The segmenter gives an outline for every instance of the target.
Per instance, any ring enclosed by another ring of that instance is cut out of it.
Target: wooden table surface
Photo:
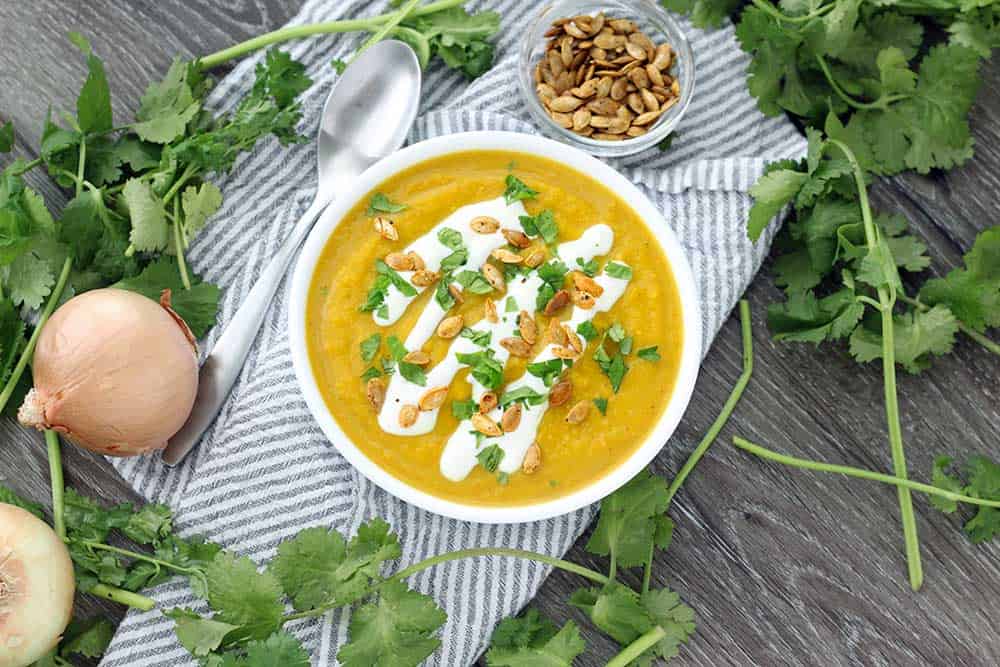
[[[960,518],[939,513],[919,494],[914,499],[926,573],[925,587],[917,594],[908,588],[895,490],[882,485],[793,470],[761,462],[732,448],[730,438],[736,433],[788,453],[884,471],[891,470],[878,365],[860,368],[841,350],[772,344],[763,321],[766,307],[779,293],[764,275],[749,290],[755,325],[756,371],[749,389],[723,435],[677,496],[671,513],[678,525],[670,552],[658,557],[653,582],[672,585],[698,613],[698,631],[674,665],[995,665],[1000,663],[1000,549],[995,545],[971,545],[960,531]],[[14,121],[18,132],[17,156],[34,157],[47,107],[71,108],[85,73],[83,60],[65,36],[72,29],[86,32],[107,64],[117,118],[130,117],[147,83],[160,77],[174,57],[203,55],[286,22],[301,0],[33,0],[5,0],[0,5],[0,116]],[[977,232],[1000,221],[997,176],[1000,167],[1000,67],[990,62],[971,122],[978,149],[974,160],[963,168],[926,177],[909,174],[875,186],[875,205],[907,215],[929,244],[937,272],[951,268],[969,248]],[[899,395],[911,475],[925,480],[936,455],[1000,454],[1000,362],[963,339],[954,353],[918,378],[901,374]],[[709,353],[676,447],[663,453],[654,467],[670,478],[717,414],[741,368],[738,324],[731,319]],[[42,436],[0,419],[0,481],[37,500],[47,499],[49,488]],[[589,649],[577,664],[601,665],[614,653],[613,643],[592,629],[566,601],[581,581],[558,571],[544,584],[535,604],[554,619],[574,618],[583,626]],[[113,503],[135,496],[104,460],[66,447],[67,482],[85,494]],[[80,613],[121,617],[121,608],[81,598]],[[66,201],[35,172],[29,179],[57,207]],[[583,551],[584,538],[567,557],[582,563],[598,562]]]

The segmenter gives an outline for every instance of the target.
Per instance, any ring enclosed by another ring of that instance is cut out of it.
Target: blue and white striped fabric
[[[287,336],[287,297],[280,289],[262,332],[234,392],[210,434],[180,468],[167,469],[156,456],[115,462],[121,474],[146,498],[173,506],[184,535],[201,534],[259,562],[272,558],[279,543],[307,527],[323,525],[351,534],[364,519],[383,516],[399,535],[403,545],[402,567],[432,555],[468,547],[516,547],[560,555],[566,551],[593,518],[595,507],[533,525],[495,526],[464,523],[429,514],[395,499],[360,476],[331,446],[309,413],[295,381]],[[689,254],[702,297],[705,350],[764,259],[766,243],[752,248],[743,229],[751,200],[746,193],[769,160],[804,155],[804,142],[787,120],[764,118],[746,91],[747,58],[739,49],[731,26],[707,33],[685,24],[697,61],[698,90],[669,152],[652,151],[615,162],[661,208]],[[309,144],[283,149],[271,141],[246,157],[222,183],[225,206],[194,244],[190,261],[203,276],[225,288],[220,321],[226,323],[284,236],[310,202],[314,186],[314,147]],[[427,664],[470,665],[484,649],[495,623],[529,603],[549,569],[529,562],[490,558],[446,564],[418,574],[409,584],[433,596],[448,614],[441,647]],[[410,141],[467,130],[499,129],[535,133],[515,87],[516,49],[521,27],[539,6],[530,0],[479,0],[471,7],[498,10],[503,18],[496,68],[472,83],[437,65],[427,74],[422,111]],[[195,664],[175,640],[172,621],[153,611],[128,614],[102,664],[107,667],[176,666]],[[334,76],[330,60],[350,53],[359,41],[356,36],[328,36],[286,46],[317,82],[306,95],[304,131],[311,135]],[[347,614],[335,613],[320,620],[295,622],[290,628],[311,649],[314,665],[333,665],[347,632]],[[300,24],[381,13],[387,0],[308,0],[293,23]],[[251,86],[255,59],[242,62],[212,93],[212,106],[225,111]],[[202,605],[178,579],[153,591],[160,608]],[[219,325],[204,345],[210,348]]]

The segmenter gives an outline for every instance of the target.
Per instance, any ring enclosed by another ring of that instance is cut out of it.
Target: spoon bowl
[[[321,214],[334,199],[348,193],[357,179],[366,169],[402,146],[416,117],[422,82],[421,68],[417,56],[409,46],[399,41],[385,41],[368,48],[351,63],[330,92],[324,106],[317,135],[317,188],[315,199],[264,270],[200,367],[197,397],[189,419],[170,440],[162,455],[163,462],[169,466],[177,465],[194,448],[217,417],[240,373],[277,289],[285,274],[291,259]]]

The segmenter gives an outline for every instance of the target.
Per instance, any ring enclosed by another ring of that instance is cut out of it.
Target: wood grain
[[[699,614],[699,631],[674,664],[684,665],[992,665],[1000,663],[1000,640],[994,620],[1000,616],[1000,551],[996,545],[973,546],[960,534],[961,518],[939,514],[923,497],[915,497],[927,582],[919,594],[908,589],[895,491],[877,484],[788,469],[754,459],[728,444],[735,433],[791,454],[890,471],[879,366],[857,367],[842,350],[778,345],[770,341],[762,318],[767,304],[779,295],[767,277],[760,277],[749,292],[755,318],[756,374],[730,425],[675,499],[672,515],[677,524],[673,547],[657,559],[653,584],[673,586]],[[117,119],[129,118],[147,82],[164,71],[174,57],[208,53],[289,20],[299,0],[95,0],[88,3],[40,0],[0,4],[0,116],[14,120],[18,130],[18,155],[32,157],[47,106],[70,108],[85,73],[83,62],[64,37],[67,30],[84,30],[107,62]],[[990,62],[972,121],[978,156],[964,168],[926,177],[910,174],[877,184],[874,197],[877,207],[906,214],[930,246],[936,273],[955,265],[980,231],[1000,219],[997,194],[1000,169],[1000,67]],[[921,377],[900,377],[900,402],[910,470],[915,477],[927,479],[933,457],[946,452],[961,459],[978,452],[996,456],[1000,439],[1000,362],[964,340],[951,355]],[[657,473],[672,476],[714,418],[740,371],[739,326],[730,320],[708,356],[690,410],[672,445],[656,462]],[[42,437],[0,420],[0,480],[32,498],[45,499],[49,490]],[[558,572],[546,582],[535,604],[554,619],[574,618],[583,627],[589,649],[578,665],[601,665],[616,651],[612,643],[593,630],[567,601],[581,580]],[[126,485],[102,459],[70,449],[65,454],[68,484],[108,503],[136,499]],[[119,617],[122,609],[81,598],[79,612]],[[586,536],[568,558],[599,568],[605,566],[581,549]],[[61,195],[34,174],[31,182],[59,206]]]

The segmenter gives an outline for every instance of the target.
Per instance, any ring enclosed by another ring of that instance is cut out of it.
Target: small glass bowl
[[[518,85],[531,115],[544,134],[597,156],[611,157],[633,155],[661,143],[678,124],[690,103],[695,88],[695,66],[693,54],[689,43],[676,21],[653,0],[556,0],[545,6],[527,27],[521,45],[518,61]],[[620,141],[603,141],[582,136],[562,127],[553,121],[537,96],[534,75],[537,64],[544,54],[548,40],[544,35],[555,20],[582,15],[595,15],[602,11],[609,17],[633,20],[657,44],[665,42],[670,44],[675,54],[671,75],[679,81],[681,98],[672,108],[662,115],[646,134]]]

